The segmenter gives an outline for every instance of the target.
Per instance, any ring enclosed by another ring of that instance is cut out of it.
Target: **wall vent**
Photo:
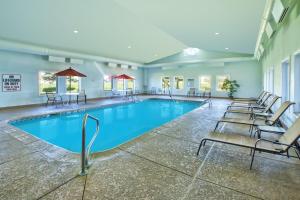
[[[70,63],[73,64],[79,64],[80,65],[84,63],[84,61],[80,59],[78,59],[70,58]]]
[[[137,66],[133,66],[132,64],[131,69],[133,70],[137,70],[139,68]]]
[[[64,57],[50,56],[48,56],[48,61],[50,62],[65,63],[66,63],[66,58]]]
[[[283,5],[281,0],[275,0],[273,7],[272,14],[274,19],[276,23],[279,23],[283,21],[289,9],[287,6],[287,8],[283,7],[285,6]]]
[[[263,45],[262,44],[259,46],[260,54],[263,55],[264,49]]]
[[[115,68],[117,67],[117,64],[116,63],[112,63],[108,62],[107,65],[108,67]]]
[[[274,32],[274,31],[270,23],[268,22],[266,26],[266,33],[269,39],[270,38],[271,38]]]
[[[121,64],[121,66],[119,66],[123,69],[128,69],[129,66],[125,64]]]

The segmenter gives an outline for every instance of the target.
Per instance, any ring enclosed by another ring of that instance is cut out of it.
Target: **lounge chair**
[[[266,91],[263,90],[259,95],[257,98],[251,97],[253,98],[236,98],[232,101],[234,102],[238,102],[242,101],[243,102],[248,101],[252,101],[256,102],[257,101],[263,97],[265,95]]]
[[[231,104],[231,105],[238,104],[250,104],[257,103],[257,104],[261,103],[261,102],[266,95],[270,93],[268,92],[263,91],[259,96],[257,99],[234,99]]]
[[[249,125],[250,127],[249,131],[250,130],[252,134],[252,131],[254,126],[263,125],[275,125],[276,123],[280,123],[279,120],[280,118],[283,114],[291,105],[296,104],[294,103],[289,101],[285,101],[272,116],[268,116],[264,117],[267,118],[262,122],[257,121],[256,118],[252,119],[248,119],[230,118],[224,118],[224,117],[219,120],[216,125],[214,130],[215,132],[217,128],[220,123],[229,123],[240,124]],[[259,115],[258,113],[257,115]],[[262,116],[264,116],[263,114]]]
[[[258,108],[266,107],[265,104],[268,99],[273,95],[269,93],[266,93],[262,99],[260,101],[256,102],[244,102],[244,103],[242,102],[234,104],[229,105],[227,108],[227,110],[229,110],[233,108],[246,108],[250,110],[251,107],[260,107]]]
[[[298,118],[288,130],[284,134],[280,136],[278,140],[270,140],[261,138],[259,139],[249,137],[245,135],[239,134],[227,133],[213,132],[209,133],[206,137],[202,139],[198,149],[197,154],[198,156],[202,146],[208,141],[216,142],[233,145],[248,148],[251,150],[252,157],[250,167],[251,171],[256,151],[265,152],[274,154],[285,155],[289,158],[289,152],[288,152],[290,148],[294,148],[296,152],[298,158],[300,159],[299,145],[298,146],[297,141],[300,137],[300,118]]]
[[[249,114],[250,115],[250,119],[254,117],[252,116],[256,113],[270,113],[268,112],[272,109],[271,108],[276,102],[280,97],[276,96],[273,96],[271,100],[268,102],[266,107],[250,107],[250,111],[249,109],[236,109],[226,110],[223,116],[224,117],[226,117],[226,114],[231,113],[245,114]]]

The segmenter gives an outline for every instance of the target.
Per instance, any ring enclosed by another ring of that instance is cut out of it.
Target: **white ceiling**
[[[225,47],[229,47],[231,51],[245,53],[253,53],[265,2],[265,0],[140,0],[90,0],[86,1],[78,0],[1,0],[0,13],[0,38],[10,40],[23,42],[48,47],[126,60],[145,63],[174,54],[189,46],[203,49],[223,51]],[[78,34],[74,34],[73,30],[79,30]],[[213,34],[219,32],[219,37]]]
[[[225,48],[229,48],[229,51],[241,53],[254,53],[255,46],[266,1],[267,0],[175,0],[151,0],[147,1],[135,0],[114,0],[124,7],[163,30],[188,46],[202,49],[220,51],[225,51]],[[219,32],[219,36],[214,34]]]
[[[1,0],[0,7],[0,38],[24,42],[49,47],[108,57],[144,63],[179,52],[186,46],[181,42],[152,25],[147,23],[119,5],[111,0],[25,0]],[[77,35],[73,33],[75,29],[79,31]],[[133,47],[128,50],[128,46]]]

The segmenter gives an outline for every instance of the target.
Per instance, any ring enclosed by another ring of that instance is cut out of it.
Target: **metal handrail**
[[[82,143],[81,160],[81,170],[80,175],[86,175],[87,173],[87,169],[89,166],[89,162],[88,164],[90,154],[90,150],[95,140],[98,135],[100,127],[99,119],[96,118],[88,114],[87,113],[84,117],[83,121],[82,130]],[[96,130],[91,140],[87,146],[88,147],[85,147],[86,139],[86,125],[87,121],[89,118],[94,120],[95,122],[96,120]]]
[[[169,86],[168,89],[169,95],[171,99],[171,100],[175,101],[172,96],[172,94]]]

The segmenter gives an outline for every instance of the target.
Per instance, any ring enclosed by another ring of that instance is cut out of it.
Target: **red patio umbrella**
[[[85,77],[87,76],[75,70],[70,67],[70,68],[56,73],[55,75],[58,76],[65,76],[69,77],[70,85],[70,89],[72,89],[71,86],[71,77]]]
[[[122,79],[125,80],[123,79],[132,80],[135,78],[129,76],[125,74],[120,74],[122,75],[113,76],[113,78],[118,79]]]
[[[134,80],[134,78],[129,76],[125,74],[123,74],[119,75],[113,76],[114,79],[123,79],[124,82],[125,78],[127,80]],[[125,86],[123,83],[123,90],[125,90]]]

